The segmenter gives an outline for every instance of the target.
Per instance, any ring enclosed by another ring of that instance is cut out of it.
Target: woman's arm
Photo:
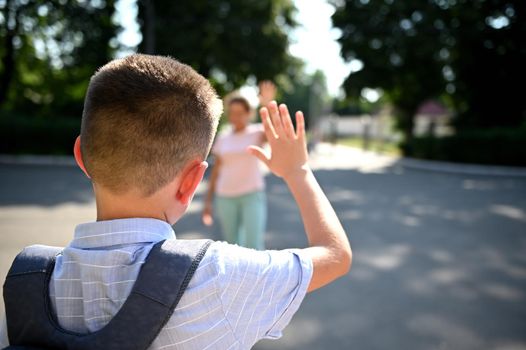
[[[213,206],[213,196],[214,196],[217,179],[221,165],[221,159],[218,155],[214,155],[214,165],[212,166],[211,173],[209,180],[208,187],[205,199],[204,207],[202,215],[202,220],[205,225],[210,226],[213,224],[212,208]]]
[[[276,97],[277,89],[276,85],[271,81],[267,80],[263,81],[262,81],[258,84],[259,92],[259,101],[260,107],[264,107],[268,105],[271,101],[275,100]]]
[[[269,80],[264,80],[266,81],[262,81],[258,84],[259,92],[259,103],[261,107],[266,107],[271,101],[275,100],[277,92],[277,87],[273,82]],[[262,130],[258,146],[264,146],[267,142],[267,138],[264,131]]]

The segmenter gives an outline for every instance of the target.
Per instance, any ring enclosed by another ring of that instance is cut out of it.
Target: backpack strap
[[[22,345],[49,348],[82,350],[97,349],[120,350],[120,349],[143,350],[148,348],[172,315],[199,264],[211,243],[211,240],[184,240],[170,239],[158,243],[153,246],[126,301],[121,308],[105,327],[93,333],[83,334],[67,331],[59,326],[49,305],[49,281],[54,265],[54,256],[61,251],[57,248],[39,246],[35,249],[26,248],[15,260],[4,285],[4,298],[6,306],[9,339],[11,345]]]
[[[39,245],[33,245],[22,250],[14,260],[5,280],[3,291],[9,341],[11,345],[39,345],[32,340],[47,336],[50,330],[47,313],[47,304],[48,298],[43,297],[48,295],[46,288],[54,267],[55,257],[61,252],[62,248]]]
[[[155,339],[172,315],[199,264],[211,243],[211,240],[186,240],[170,239],[155,245],[150,252],[147,259],[129,296],[119,311],[104,328],[93,334],[97,335],[91,343],[93,349],[147,349]]]

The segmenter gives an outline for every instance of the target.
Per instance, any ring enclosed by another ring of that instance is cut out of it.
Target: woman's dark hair
[[[250,104],[246,98],[239,96],[238,97],[234,97],[229,100],[228,105],[230,106],[233,104],[238,103],[242,105],[247,112],[251,112],[251,108]]]

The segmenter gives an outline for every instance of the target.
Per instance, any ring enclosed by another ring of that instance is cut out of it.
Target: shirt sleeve
[[[302,254],[301,250],[257,251],[222,242],[217,244],[217,281],[225,316],[240,343],[249,348],[259,340],[263,338],[270,338],[275,339],[281,337],[283,329],[287,326],[299,307],[306,294],[312,275],[312,262],[310,258]]]

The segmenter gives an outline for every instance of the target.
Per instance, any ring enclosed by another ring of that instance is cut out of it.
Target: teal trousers
[[[230,197],[216,196],[215,199],[214,211],[219,220],[224,238],[227,242],[254,249],[264,250],[264,234],[266,226],[267,209],[266,196],[264,191],[258,191],[235,197]]]

